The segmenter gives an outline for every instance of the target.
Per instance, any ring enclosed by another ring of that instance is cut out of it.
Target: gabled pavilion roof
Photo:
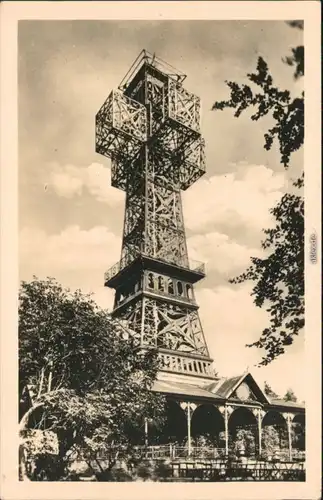
[[[247,385],[252,394],[252,400],[249,400],[249,403],[256,403],[264,405],[268,408],[277,407],[289,409],[298,409],[302,410],[306,407],[303,403],[287,402],[278,398],[269,398],[259,386],[249,371],[233,377],[219,379],[207,384],[203,383],[197,379],[195,383],[183,381],[167,380],[157,380],[154,384],[153,391],[165,394],[190,398],[202,399],[221,403],[226,402],[239,403],[239,398],[237,395],[236,390],[242,383]]]
[[[286,400],[275,398],[271,398],[271,405],[275,406],[294,407],[301,408],[305,408],[305,404],[302,402],[284,401]]]
[[[241,375],[229,378],[223,378],[218,381],[207,386],[205,388],[213,393],[215,393],[219,396],[224,397],[222,398],[227,398],[234,389],[242,377]]]
[[[234,397],[234,393],[239,386],[243,382],[247,384],[254,394],[257,400],[262,403],[270,403],[270,401],[266,394],[262,391],[252,375],[248,372],[244,372],[244,373],[236,376],[227,378],[223,378],[204,387],[209,391],[213,393],[222,398],[227,399]]]
[[[216,395],[207,390],[203,387],[186,383],[171,381],[158,380],[154,382],[153,391],[158,392],[169,394],[201,398],[205,398],[217,400],[221,399]]]

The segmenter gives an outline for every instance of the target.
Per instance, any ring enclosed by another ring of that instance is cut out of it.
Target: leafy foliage
[[[271,454],[280,449],[280,442],[279,433],[277,429],[273,426],[271,425],[267,425],[269,426],[264,426],[262,432],[262,438],[263,448],[267,453]]]
[[[304,28],[304,21],[302,20],[291,20],[286,22],[289,26],[303,30]]]
[[[264,392],[267,396],[275,398],[278,398],[278,396],[273,390],[267,382],[265,380],[264,387]]]
[[[300,423],[293,423],[292,428],[292,437],[293,445],[294,449],[299,449],[297,450],[305,451],[305,426]]]
[[[269,314],[270,320],[268,327],[263,330],[259,340],[249,345],[265,349],[266,355],[262,360],[261,364],[267,364],[285,351],[285,347],[292,344],[294,338],[304,326],[305,305],[304,300],[304,202],[301,196],[285,194],[278,205],[271,211],[277,222],[275,229],[268,229],[264,231],[267,237],[262,243],[263,249],[274,248],[273,252],[265,259],[251,257],[252,264],[245,273],[231,280],[232,283],[241,283],[248,279],[256,282],[252,292],[256,306],[261,307],[265,304],[269,304],[266,310]]]
[[[113,446],[116,452],[108,467],[113,466],[119,447],[129,447],[134,440],[143,438],[143,416],[162,420],[164,399],[150,390],[159,367],[155,350],[143,351],[128,334],[127,330],[97,306],[90,296],[84,296],[78,291],[74,293],[64,289],[54,279],[40,280],[35,278],[30,282],[22,282],[19,297],[19,372],[20,392],[32,396],[33,404],[30,409],[22,397],[21,406],[21,437],[30,428],[51,430],[57,434],[59,442],[59,457],[64,461],[72,450],[85,450],[95,459],[101,448],[107,449]]]
[[[152,478],[153,474],[153,469],[151,465],[151,464],[142,462],[137,468],[136,472],[138,477],[142,479],[143,481],[147,481],[147,480]]]
[[[291,66],[295,66],[294,78],[296,79],[304,75],[304,46],[297,46],[296,48],[292,48],[292,55],[284,58],[283,61],[287,63],[287,64]]]
[[[222,110],[226,108],[235,108],[234,116],[239,117],[243,111],[250,107],[255,107],[256,111],[252,114],[251,119],[257,121],[270,113],[276,124],[265,134],[265,142],[264,146],[266,150],[271,149],[275,138],[279,144],[282,164],[287,168],[292,153],[296,151],[303,145],[304,139],[304,93],[300,97],[292,98],[288,90],[281,90],[277,87],[273,85],[273,79],[269,72],[268,65],[262,57],[259,57],[256,72],[247,75],[248,79],[260,89],[254,92],[249,85],[243,84],[240,85],[235,82],[229,81],[226,82],[231,92],[230,100],[217,102],[213,106],[213,110]],[[288,57],[288,64],[293,64],[297,63],[297,72],[302,75],[301,61],[299,59],[301,52],[299,46],[293,53],[293,57]]]
[[[283,398],[286,402],[297,402],[297,398],[292,389],[288,389],[286,393]]]
[[[250,429],[239,429],[235,437],[234,442],[234,448],[236,453],[240,453],[238,452],[243,448],[245,455],[248,456],[253,455],[256,451],[256,440],[255,433]]]
[[[157,480],[162,481],[166,480],[172,476],[172,469],[168,462],[163,461],[163,462],[156,463],[154,470],[154,476]]]
[[[231,283],[241,283],[249,279],[255,283],[252,293],[255,304],[259,307],[266,307],[270,318],[268,327],[263,330],[259,340],[249,345],[264,349],[265,353],[259,365],[266,365],[285,352],[285,348],[293,343],[294,337],[299,334],[304,325],[304,202],[302,194],[290,192],[285,194],[271,212],[276,224],[274,228],[263,230],[266,236],[261,245],[268,255],[264,258],[251,258],[251,265],[243,274],[231,280]],[[244,110],[251,108],[256,109],[250,119],[257,121],[267,115],[272,117],[274,124],[265,135],[264,149],[268,150],[272,148],[275,139],[279,143],[281,162],[287,170],[291,155],[302,147],[304,140],[304,92],[298,97],[292,98],[289,90],[282,90],[275,86],[267,64],[262,57],[259,57],[256,72],[247,75],[250,82],[254,85],[255,89],[248,85],[234,82],[226,82],[230,90],[230,100],[215,102],[212,109],[219,110],[234,108],[234,117],[239,117]],[[296,67],[294,77],[298,78],[304,74],[304,47],[296,47],[285,61],[289,65]],[[303,176],[294,181],[293,188],[301,190],[304,183]],[[300,22],[296,21],[291,25],[302,29]]]

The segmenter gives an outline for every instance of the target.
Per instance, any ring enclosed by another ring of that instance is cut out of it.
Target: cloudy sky
[[[206,261],[207,277],[195,287],[206,338],[218,372],[224,376],[234,375],[249,367],[260,383],[266,380],[282,395],[288,387],[293,387],[300,400],[305,399],[303,375],[303,337],[299,338],[284,356],[264,368],[257,369],[253,366],[261,359],[261,351],[244,346],[257,339],[268,320],[266,311],[255,307],[250,296],[251,284],[230,285],[227,280],[245,269],[251,256],[261,255],[262,228],[272,225],[269,210],[290,186],[290,179],[302,169],[302,151],[294,157],[290,173],[286,173],[280,163],[277,148],[269,152],[263,150],[263,136],[271,121],[251,122],[249,113],[236,120],[230,111],[216,112],[211,110],[214,101],[229,97],[225,80],[243,81],[247,73],[255,69],[258,55],[265,58],[277,84],[295,93],[300,93],[302,83],[293,81],[291,68],[282,63],[282,59],[292,47],[302,43],[302,33],[283,22],[195,21],[131,22],[85,21],[24,21],[19,23],[19,213],[20,235],[20,279],[28,279],[34,274],[40,277],[53,276],[64,285],[92,293],[101,306],[111,309],[113,296],[110,290],[103,288],[103,273],[120,257],[124,202],[124,193],[110,186],[110,160],[95,154],[94,116],[112,89],[117,87],[133,61],[144,47],[187,74],[186,88],[202,97],[202,132],[206,140],[207,174],[182,195],[190,258]]]

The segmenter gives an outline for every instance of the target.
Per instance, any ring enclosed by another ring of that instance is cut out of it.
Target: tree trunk
[[[36,409],[44,405],[43,404],[43,403],[38,402],[40,403],[35,403],[24,415],[21,420],[19,424],[19,435],[22,437],[23,432],[27,430],[28,428],[28,422],[31,415]]]
[[[27,472],[27,465],[26,467],[27,462],[26,451],[24,443],[24,433],[28,428],[28,422],[31,415],[35,409],[41,407],[43,403],[38,403],[31,407],[24,415],[21,420],[19,424],[19,438],[20,442],[19,447],[19,481],[30,481]]]
[[[30,481],[29,476],[28,478],[26,463],[24,446],[21,442],[21,444],[19,444],[19,481]]]

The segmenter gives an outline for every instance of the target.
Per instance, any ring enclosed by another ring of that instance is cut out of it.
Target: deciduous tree
[[[278,395],[273,391],[271,387],[268,383],[269,382],[265,381],[264,386],[264,393],[268,396],[274,398],[278,398]]]
[[[21,397],[20,406],[20,434],[23,439],[28,429],[52,430],[58,435],[59,449],[58,460],[61,466],[61,475],[70,452],[76,449],[88,450],[93,458],[100,448],[112,447],[116,450],[127,448],[140,435],[144,416],[159,420],[163,412],[163,398],[150,390],[159,367],[155,350],[143,351],[120,323],[112,319],[106,311],[100,309],[92,299],[78,291],[73,293],[61,287],[54,279],[40,280],[35,278],[30,282],[22,282],[19,295],[19,380]]]
[[[304,180],[302,176],[295,179],[291,191],[283,195],[278,204],[270,210],[276,225],[272,228],[264,229],[265,238],[261,245],[267,255],[263,258],[252,257],[250,267],[239,276],[231,280],[232,283],[240,283],[251,280],[254,284],[252,292],[256,306],[265,307],[269,315],[269,324],[262,332],[258,340],[248,345],[263,349],[264,353],[259,365],[266,365],[285,352],[285,348],[290,345],[304,326],[304,202],[302,190]],[[302,147],[304,140],[304,93],[294,98],[289,91],[274,85],[274,80],[264,59],[259,57],[256,71],[247,75],[250,84],[240,84],[230,81],[226,82],[230,91],[230,99],[214,103],[213,110],[234,109],[234,117],[238,117],[247,109],[254,109],[251,120],[257,121],[266,116],[271,116],[273,125],[264,135],[264,147],[267,151],[272,148],[274,141],[278,142],[281,162],[285,170],[289,168],[291,156]],[[295,68],[294,78],[300,78],[304,73],[304,46],[299,46],[293,49],[290,55],[282,60]],[[303,24],[299,21],[289,22],[291,26],[301,29]]]
[[[293,390],[292,389],[288,389],[286,393],[283,398],[286,402],[297,402],[297,398]]]

